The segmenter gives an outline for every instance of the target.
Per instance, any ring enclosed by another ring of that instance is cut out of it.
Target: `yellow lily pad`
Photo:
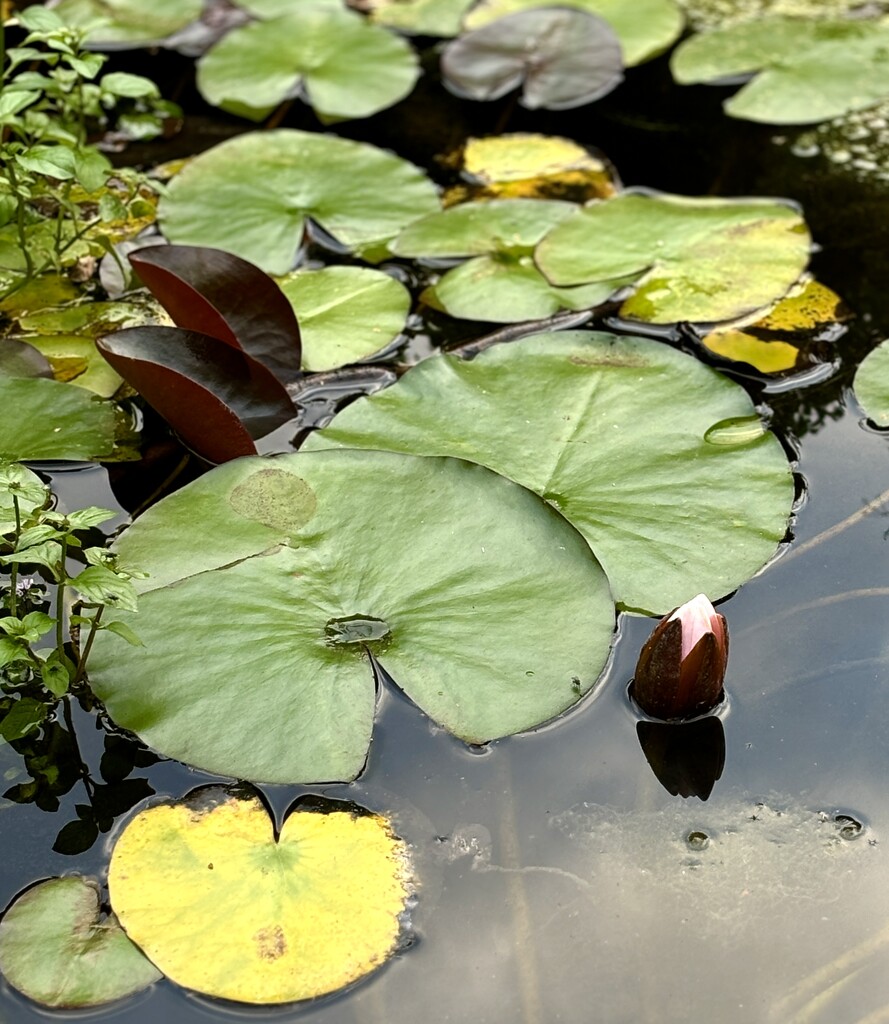
[[[127,933],[168,977],[186,987],[208,995],[252,1004],[278,1004],[318,997],[351,984],[380,966],[400,945],[403,915],[414,887],[405,843],[394,834],[388,820],[350,804],[319,800],[288,815],[277,838],[269,815],[257,795],[208,786],[181,803],[154,806],[137,814],[118,839],[109,867],[111,903]]]
[[[775,373],[792,369],[796,366],[800,351],[795,345],[781,341],[767,341],[761,340],[741,330],[733,329],[713,332],[702,339],[706,348],[716,354],[730,360],[744,362],[764,373]]]

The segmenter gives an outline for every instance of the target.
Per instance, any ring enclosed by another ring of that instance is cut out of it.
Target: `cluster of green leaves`
[[[11,700],[3,699],[5,715],[0,722],[0,734],[7,742],[22,738],[39,726],[49,712],[50,702],[63,696],[83,679],[86,662],[98,631],[103,629],[115,632],[133,645],[141,643],[129,626],[119,620],[101,621],[106,608],[136,612],[136,594],[132,580],[144,575],[132,567],[119,564],[117,557],[102,547],[84,547],[81,535],[115,515],[109,510],[90,507],[64,514],[50,509],[50,491],[34,473],[18,463],[0,464],[0,562],[8,571],[0,619],[0,687]],[[35,587],[33,577],[22,575],[22,568],[35,569],[55,585],[55,615],[34,608],[44,589]],[[79,550],[88,565],[72,577],[67,570],[67,555],[74,550]],[[66,625],[87,633],[79,654],[66,640]]]
[[[9,48],[4,54],[0,103],[0,265],[0,298],[5,297],[42,272],[70,264],[90,250],[85,244],[88,235],[99,251],[111,249],[111,241],[97,228],[106,223],[141,214],[145,201],[141,193],[141,176],[132,171],[118,175],[117,188],[103,190],[112,171],[110,162],[88,139],[89,128],[107,125],[110,112],[122,101],[143,106],[140,115],[156,122],[168,111],[160,102],[156,84],[141,76],[120,72],[98,76],[107,58],[83,49],[85,31],[68,26],[55,12],[36,6],[23,11],[17,20],[28,32],[20,46]]]

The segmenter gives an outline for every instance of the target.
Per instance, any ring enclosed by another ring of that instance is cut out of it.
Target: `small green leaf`
[[[70,672],[60,660],[46,660],[40,668],[42,682],[48,691],[58,698],[62,697],[68,691],[71,680]]]
[[[74,155],[71,150],[63,146],[54,146],[38,145],[32,147],[16,156],[16,163],[27,170],[62,180],[66,180],[75,176],[76,171]]]
[[[112,169],[111,163],[101,152],[91,147],[85,147],[74,150],[74,176],[80,185],[89,193],[97,192],[105,183]]]
[[[131,627],[122,621],[116,620],[109,622],[101,622],[98,628],[103,630],[107,630],[119,636],[132,646],[144,647],[145,645]]]
[[[99,525],[117,515],[114,511],[94,506],[85,507],[66,514],[69,530],[85,530]]]
[[[18,661],[30,661],[30,656],[26,642],[17,637],[2,636],[0,639],[0,667]],[[6,620],[0,619],[0,624]]]
[[[867,355],[859,366],[854,378],[853,387],[855,397],[870,420],[879,427],[884,428],[889,427],[889,341],[884,341]]]
[[[9,743],[22,738],[37,729],[46,718],[49,710],[44,703],[28,697],[21,697],[13,705],[0,722],[0,736]]]
[[[68,58],[67,62],[69,66],[85,79],[90,80],[96,76],[104,64],[107,58],[99,54],[82,52],[76,56],[72,56]]]
[[[104,566],[92,565],[82,571],[71,580],[71,585],[76,588],[84,601],[132,612],[137,611],[137,597],[132,582],[123,578]]]
[[[48,568],[58,580],[62,570],[62,552],[61,545],[55,541],[45,541],[45,542],[29,546],[23,550],[0,556],[0,563],[7,564],[31,564],[42,565]]]
[[[51,32],[65,28],[65,23],[61,17],[53,11],[39,5],[32,5],[20,11],[17,16],[20,24],[30,32],[40,33]]]
[[[156,97],[160,95],[157,85],[149,79],[140,75],[123,72],[113,72],[103,76],[99,84],[102,91],[117,97],[128,98],[139,98]]]

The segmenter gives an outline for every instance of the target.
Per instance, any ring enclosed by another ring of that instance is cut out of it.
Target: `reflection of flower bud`
[[[637,665],[632,690],[633,697],[642,710],[651,717],[666,720],[692,717],[706,713],[719,704],[723,696],[723,681],[727,663],[729,642],[726,622],[704,595],[699,595],[662,619],[642,649]]]

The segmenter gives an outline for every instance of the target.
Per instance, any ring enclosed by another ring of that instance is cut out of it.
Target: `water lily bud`
[[[642,649],[637,665],[632,690],[633,697],[645,713],[654,718],[666,720],[688,718],[707,713],[723,700],[723,682],[728,656],[728,631],[724,617],[716,611],[705,595],[699,595],[662,619]]]

